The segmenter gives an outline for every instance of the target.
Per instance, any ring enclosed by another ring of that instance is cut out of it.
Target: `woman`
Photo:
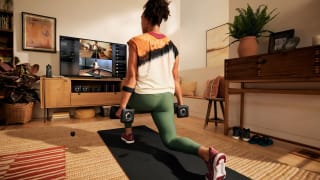
[[[226,156],[222,153],[220,153],[212,147],[205,147],[185,137],[177,137],[174,119],[174,94],[176,95],[178,104],[183,105],[181,88],[179,82],[178,68],[179,64],[179,60],[178,51],[176,47],[170,39],[160,32],[160,25],[163,19],[165,22],[170,14],[169,3],[165,0],[149,0],[144,6],[144,10],[141,17],[141,25],[143,34],[132,38],[128,42],[129,51],[128,68],[126,79],[123,84],[123,93],[119,109],[116,114],[119,118],[123,108],[129,106],[137,111],[150,112],[159,132],[160,137],[165,146],[170,149],[199,156],[204,160],[208,168],[207,179],[224,179],[226,174],[225,169]],[[134,142],[134,137],[132,131],[132,123],[125,123],[125,130],[120,139],[129,144]]]

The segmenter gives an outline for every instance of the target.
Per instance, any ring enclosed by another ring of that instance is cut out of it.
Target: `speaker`
[[[121,78],[125,78],[126,74],[127,66],[127,58],[126,60],[127,54],[126,56],[127,52],[126,45],[121,44],[117,44],[113,46],[112,49],[114,53],[113,54],[113,59],[112,64],[113,68],[112,76],[114,77]]]

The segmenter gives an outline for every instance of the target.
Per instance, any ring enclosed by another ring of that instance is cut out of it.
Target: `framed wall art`
[[[228,36],[229,28],[228,24],[223,24],[221,25],[211,29],[207,30],[206,35],[206,66],[209,67],[219,66],[224,63],[224,60],[228,58],[229,54],[229,40]]]
[[[288,40],[294,37],[294,29],[292,29],[288,30],[279,32],[273,33],[270,35],[269,42],[268,53],[272,53],[285,51],[286,49],[286,47],[285,46]]]
[[[56,52],[56,18],[45,16],[33,14],[32,13],[22,12],[22,50],[38,51],[54,53]]]

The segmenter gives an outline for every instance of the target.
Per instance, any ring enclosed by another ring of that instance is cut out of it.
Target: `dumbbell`
[[[134,120],[134,113],[135,113],[134,109],[130,109],[126,108],[124,109],[123,109],[121,113],[120,122],[125,123],[132,123]],[[111,106],[110,111],[110,118],[113,119],[118,119],[118,117],[116,117],[116,112],[118,111],[119,107],[120,106]]]
[[[174,103],[174,113],[176,113],[178,118],[182,118],[190,116],[189,115],[189,107],[186,105],[178,105],[178,103]]]

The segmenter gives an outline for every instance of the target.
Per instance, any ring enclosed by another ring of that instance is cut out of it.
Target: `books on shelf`
[[[0,17],[0,29],[12,30],[12,26],[11,22],[12,24],[11,16],[5,14],[1,14]]]
[[[52,119],[57,119],[70,118],[70,116],[69,112],[55,112],[52,114],[52,118],[50,119],[54,120]]]

